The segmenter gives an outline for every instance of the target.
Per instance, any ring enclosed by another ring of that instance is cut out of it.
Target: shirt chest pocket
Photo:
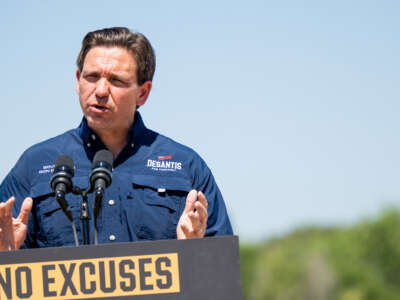
[[[191,188],[189,182],[182,178],[170,178],[135,175],[132,178],[132,183],[125,201],[123,201],[124,213],[126,217],[130,233],[134,235],[133,239],[144,240],[148,240],[169,239],[176,238],[176,228],[181,213],[185,204],[186,197]]]
[[[63,246],[70,245],[75,245],[71,223],[65,215],[55,198],[54,194],[48,182],[40,182],[31,188],[31,195],[34,201],[37,230],[37,238],[49,247]],[[78,236],[80,236],[80,219],[79,221],[81,199],[79,195],[74,195],[70,193],[66,195],[66,200],[71,209],[74,221],[78,232]],[[82,180],[76,179],[73,183],[81,187]]]

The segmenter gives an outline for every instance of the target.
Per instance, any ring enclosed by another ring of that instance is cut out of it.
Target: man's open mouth
[[[105,106],[99,105],[91,105],[91,107],[97,110],[104,111],[108,110],[109,109]]]

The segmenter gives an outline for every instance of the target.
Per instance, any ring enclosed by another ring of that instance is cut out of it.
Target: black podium
[[[238,300],[242,299],[238,240],[237,236],[227,236],[198,239],[182,240],[170,240],[114,244],[108,244],[97,246],[65,247],[0,252],[0,300],[7,299],[132,299],[138,300],[175,299],[205,300],[216,299],[223,299]]]

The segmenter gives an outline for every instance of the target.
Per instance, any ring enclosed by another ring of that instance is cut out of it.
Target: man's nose
[[[102,78],[97,82],[96,91],[96,96],[101,98],[106,97],[109,95],[109,86],[107,80],[103,78]]]

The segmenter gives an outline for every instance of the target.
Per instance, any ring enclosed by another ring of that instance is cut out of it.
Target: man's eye
[[[96,75],[88,75],[84,76],[85,79],[90,82],[94,82],[98,80],[98,76]]]
[[[125,82],[117,78],[112,78],[114,79],[111,79],[112,84],[117,86],[121,86],[125,85]]]

